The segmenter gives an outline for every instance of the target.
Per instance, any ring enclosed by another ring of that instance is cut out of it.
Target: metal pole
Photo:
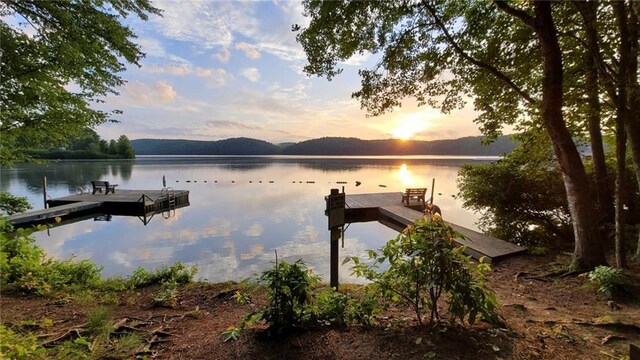
[[[43,176],[43,194],[44,208],[45,210],[48,206],[47,205],[47,180],[46,176]]]

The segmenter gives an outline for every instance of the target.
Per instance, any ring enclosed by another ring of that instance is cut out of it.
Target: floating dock
[[[51,219],[67,217],[68,218],[90,214],[99,214],[141,216],[184,207],[189,205],[189,191],[183,190],[123,190],[119,189],[112,193],[107,194],[101,193],[92,194],[88,193],[73,195],[47,200],[48,209],[39,210],[26,212],[9,216],[9,221],[15,226],[24,226],[44,222]]]
[[[397,231],[401,231],[416,220],[423,217],[422,204],[416,201],[411,201],[409,206],[402,202],[402,192],[387,192],[383,193],[345,195],[345,223],[377,221]],[[526,248],[517,245],[452,223],[447,222],[454,230],[462,234],[465,238],[453,240],[459,245],[466,246],[465,253],[475,258],[485,257],[486,261],[491,263],[512,255],[519,254],[526,251]]]

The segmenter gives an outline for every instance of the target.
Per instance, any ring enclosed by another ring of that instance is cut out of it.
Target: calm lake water
[[[57,227],[34,235],[51,257],[89,259],[104,267],[103,275],[129,275],[138,265],[150,269],[178,261],[197,266],[199,278],[211,281],[239,280],[270,267],[276,249],[279,257],[291,262],[301,258],[328,281],[329,267],[329,240],[324,198],[332,188],[345,188],[346,193],[399,192],[408,187],[431,187],[432,178],[436,179],[434,202],[441,207],[445,220],[474,229],[477,215],[462,208],[460,201],[451,196],[458,193],[456,179],[461,164],[496,160],[489,158],[403,157],[140,157],[134,161],[77,161],[53,162],[45,165],[21,164],[0,171],[0,190],[27,197],[35,209],[43,208],[42,177],[47,176],[49,195],[55,198],[90,188],[90,180],[105,180],[119,184],[118,189],[161,189],[163,175],[174,190],[190,190],[190,206],[176,210],[175,216],[167,219],[158,214],[146,225],[136,217],[114,216],[110,222],[91,219]],[[376,222],[351,224],[345,234],[344,248],[340,248],[340,256],[364,255],[365,250],[378,248],[398,233]],[[354,281],[347,266],[340,269],[340,281]]]

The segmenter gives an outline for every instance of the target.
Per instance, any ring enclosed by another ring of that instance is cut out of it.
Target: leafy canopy
[[[308,61],[305,70],[308,74],[326,77],[330,80],[342,71],[338,65],[355,54],[374,53],[378,60],[373,68],[361,70],[362,88],[353,95],[371,115],[379,115],[400,105],[405,99],[413,97],[419,105],[439,106],[445,113],[462,106],[467,96],[473,95],[475,108],[481,113],[476,120],[481,126],[484,133],[492,137],[499,135],[501,126],[505,124],[529,125],[528,119],[537,112],[542,72],[534,34],[531,29],[496,9],[491,1],[356,1],[328,2],[317,0],[305,0],[305,15],[312,20],[305,29],[295,25],[294,30],[301,30],[297,37],[306,52]]]
[[[152,6],[150,0],[70,1],[3,0],[0,4],[0,37],[2,41],[0,95],[0,155],[4,164],[21,158],[20,148],[35,147],[43,142],[63,144],[68,135],[110,120],[119,110],[105,111],[96,109],[91,105],[102,102],[101,98],[110,93],[117,94],[115,88],[125,83],[118,73],[125,70],[126,63],[138,65],[144,55],[139,46],[132,41],[135,37],[134,32],[120,21],[133,15],[147,21],[149,14],[160,15],[160,10]]]

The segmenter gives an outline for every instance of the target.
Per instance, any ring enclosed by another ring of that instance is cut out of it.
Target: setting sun
[[[423,111],[403,117],[396,122],[395,127],[391,130],[389,132],[394,139],[408,140],[418,136],[427,129],[431,127],[430,119],[434,117],[428,112]]]
[[[408,140],[412,138],[416,133],[416,129],[412,128],[409,124],[403,124],[402,126],[392,130],[391,134],[394,138],[404,140]]]

